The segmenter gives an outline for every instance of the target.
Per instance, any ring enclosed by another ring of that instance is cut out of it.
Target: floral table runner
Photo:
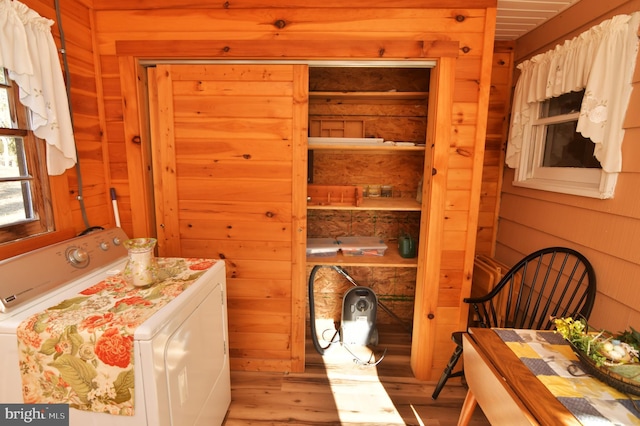
[[[568,367],[573,364],[580,366],[580,362],[562,336],[552,331],[543,331],[511,329],[493,329],[497,334],[554,396],[585,426],[596,425],[640,425],[640,397],[629,396],[588,375],[574,376],[568,372]]]
[[[146,320],[185,290],[199,277],[216,262],[216,260],[188,258],[158,258],[159,274],[163,277],[156,284],[145,288],[134,287],[127,284],[121,274],[114,275],[82,291],[77,295],[28,318],[17,329],[20,368],[23,386],[24,403],[64,403],[76,409],[120,415],[134,415],[134,362],[133,341],[135,329]]]

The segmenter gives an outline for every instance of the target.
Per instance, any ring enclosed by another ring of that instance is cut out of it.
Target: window
[[[29,128],[26,110],[18,100],[18,89],[7,76],[6,70],[0,67],[0,244],[53,230],[53,220],[48,181],[45,165],[45,149],[44,142],[33,135]]]
[[[576,132],[577,120],[584,91],[579,92],[573,92],[541,102],[539,119],[533,124],[537,128],[536,132],[542,136],[541,144],[544,148],[541,164],[542,167],[552,167],[601,168],[599,161],[593,156],[594,146],[593,142]]]
[[[528,130],[530,143],[524,143],[514,185],[570,194],[600,198],[607,198],[613,193],[616,175],[603,172],[600,163],[594,156],[594,143],[589,139],[582,136],[576,129],[584,93],[583,91],[572,92],[539,102],[532,110],[536,112]]]
[[[632,78],[637,55],[638,41],[637,33],[640,22],[640,11],[629,15],[617,15],[544,53],[539,54],[518,64],[520,74],[514,92],[509,139],[505,155],[506,166],[516,169],[514,185],[597,198],[612,198],[618,174],[622,171],[622,143],[625,131],[624,122],[632,87]],[[592,159],[591,141],[594,145],[593,153],[599,164]]]

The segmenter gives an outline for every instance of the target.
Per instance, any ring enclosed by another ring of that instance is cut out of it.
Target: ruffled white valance
[[[515,88],[510,132],[506,155],[506,164],[514,169],[519,166],[521,148],[524,140],[530,137],[528,130],[534,117],[534,106],[538,102],[570,92],[586,89],[576,130],[595,143],[594,155],[600,162],[605,172],[614,173],[621,171],[621,146],[624,135],[623,122],[632,88],[631,83],[638,45],[637,35],[640,11],[629,15],[618,15],[594,27],[550,51],[536,56],[518,65],[521,73]]]
[[[18,84],[21,103],[28,108],[32,129],[35,135],[47,141],[47,167],[49,175],[59,175],[76,164],[77,159],[73,132],[67,95],[57,50],[51,32],[53,21],[42,17],[22,3],[16,0],[0,0],[0,65],[9,71],[9,77]]]

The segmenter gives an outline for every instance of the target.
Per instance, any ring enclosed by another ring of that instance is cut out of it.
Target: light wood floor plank
[[[379,345],[373,350],[376,361],[386,348],[386,356],[375,366],[363,366],[354,361],[354,354],[366,362],[371,354],[368,348],[352,348],[351,353],[338,343],[331,345],[322,356],[316,352],[311,342],[306,346],[307,355],[305,373],[280,373],[231,371],[232,401],[224,426],[335,425],[382,426],[405,425],[428,426],[455,426],[467,391],[458,379],[451,380],[443,390],[438,400],[434,401],[430,397],[435,383],[419,381],[414,378],[410,366],[410,336],[404,330],[393,327],[379,327]],[[474,426],[484,426],[489,424],[478,407],[471,423]]]

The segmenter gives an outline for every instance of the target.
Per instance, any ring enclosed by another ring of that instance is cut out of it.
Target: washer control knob
[[[88,265],[89,261],[89,255],[87,251],[81,248],[73,247],[75,248],[70,248],[67,252],[67,258],[73,266],[80,268]]]
[[[122,242],[120,238],[118,237],[114,237],[113,240],[114,245],[119,246]]]
[[[111,245],[107,242],[101,242],[100,244],[100,248],[104,251],[105,251],[109,250],[110,246]]]

